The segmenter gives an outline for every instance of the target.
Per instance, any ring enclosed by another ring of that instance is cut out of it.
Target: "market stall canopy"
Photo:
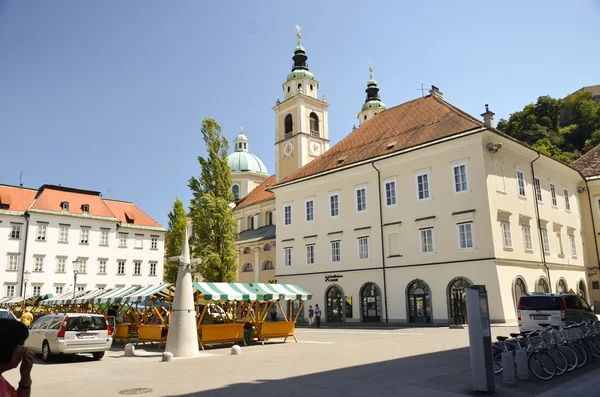
[[[173,296],[174,285],[169,283],[170,284],[159,284],[143,287],[126,296],[122,297],[120,303],[126,304],[127,303],[131,304],[136,303],[144,303],[152,297],[163,299],[168,297]]]
[[[263,300],[263,296],[256,291],[251,285],[244,283],[218,283],[194,282],[193,285],[194,289],[200,293],[200,300],[208,302],[239,301],[248,301]]]
[[[95,290],[87,291],[82,295],[76,298],[74,303],[77,304],[82,304],[91,302],[92,299],[96,297],[100,296],[108,292],[104,289],[97,289]],[[72,295],[70,298],[66,300],[65,304],[72,304],[73,302]]]
[[[111,289],[106,291],[105,293],[98,296],[90,299],[90,303],[97,304],[102,304],[119,303],[123,297],[127,296],[143,287],[135,286],[129,287],[123,287]]]
[[[0,306],[3,306],[5,302],[6,302],[11,299],[13,298],[11,297],[3,297],[5,298],[0,298]]]
[[[38,305],[45,306],[54,306],[58,304],[64,304],[67,300],[72,299],[73,299],[73,291],[70,291],[41,301]],[[86,291],[76,291],[75,296],[75,298],[79,297],[86,293]]]
[[[0,303],[0,305],[5,306],[11,306],[17,304],[21,304],[23,301],[23,297],[10,297],[3,300]],[[25,299],[26,301],[26,305],[31,305],[35,303],[37,297],[35,296],[29,296]]]
[[[293,284],[277,284],[255,283],[251,285],[256,289],[258,293],[263,295],[265,300],[302,300],[304,301],[312,298],[312,294]]]

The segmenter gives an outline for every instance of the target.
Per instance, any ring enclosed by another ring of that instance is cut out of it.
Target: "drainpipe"
[[[535,185],[535,179],[534,162],[538,160],[541,156],[540,152],[537,152],[537,156],[531,163],[531,169],[533,181],[533,190],[535,202],[536,217],[539,237],[542,257],[542,261],[545,268],[550,290],[552,293],[552,284],[549,269],[546,262],[544,247],[542,233],[541,223],[539,213],[539,204],[537,199],[537,195]]]
[[[375,160],[371,164],[373,168],[377,171],[378,177],[378,197],[379,219],[381,242],[382,267],[383,277],[383,290],[384,300],[385,322],[389,324],[388,313],[388,306],[387,291],[385,259],[385,251],[383,229],[382,207],[381,186],[381,181],[380,172],[375,165]]]
[[[24,296],[24,274],[26,262],[27,243],[28,241],[29,221],[30,215],[27,211],[24,214],[26,224],[25,235],[25,242],[23,250],[23,264],[20,272],[21,278],[20,295]]]

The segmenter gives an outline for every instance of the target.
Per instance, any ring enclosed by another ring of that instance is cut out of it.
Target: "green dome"
[[[304,47],[300,45],[299,45],[294,49],[294,53],[302,52],[305,53],[306,51]]]
[[[240,133],[235,139],[234,141],[244,141],[248,142],[248,138],[242,133]]]
[[[302,78],[314,79],[314,75],[310,71],[306,70],[299,69],[299,70],[292,71],[287,77],[287,81],[294,79],[304,79]]]
[[[266,167],[262,161],[256,156],[248,152],[244,151],[236,151],[228,155],[227,160],[232,173],[246,172],[250,172],[260,174],[269,175]]]
[[[376,80],[372,79],[370,79],[371,80],[368,80],[367,84],[368,88],[370,86],[377,86],[377,84]]]
[[[364,111],[370,109],[379,109],[383,110],[387,109],[387,107],[384,103],[379,100],[370,100],[363,104],[361,111]]]

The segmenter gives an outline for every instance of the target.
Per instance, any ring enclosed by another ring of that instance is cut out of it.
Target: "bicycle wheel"
[[[576,342],[572,342],[567,345],[575,351],[578,357],[578,361],[577,368],[580,368],[586,365],[588,360],[588,355],[585,348],[578,343]]]
[[[499,374],[503,372],[501,353],[502,355],[502,350],[498,348],[494,347],[493,350],[493,366],[494,374],[498,375]]]
[[[528,362],[530,371],[535,375],[538,379],[547,381],[553,379],[556,375],[556,365],[552,358],[547,353],[541,352],[533,352],[529,357]]]
[[[577,368],[578,362],[578,356],[576,352],[573,348],[570,347],[565,345],[562,345],[557,347],[565,356],[567,359],[568,364],[567,371],[568,373],[576,368]]]
[[[586,339],[586,346],[589,351],[594,358],[599,359],[600,359],[600,350],[597,343],[591,338]]]
[[[555,363],[556,367],[556,376],[560,376],[566,372],[568,368],[568,362],[567,358],[563,352],[555,348],[551,348],[545,352],[552,358]]]

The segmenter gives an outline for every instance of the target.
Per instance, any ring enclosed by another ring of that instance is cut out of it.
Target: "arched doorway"
[[[578,287],[577,290],[578,294],[582,297],[587,301],[586,285],[585,284],[584,280],[580,279],[578,283]]]
[[[457,277],[449,283],[447,293],[449,308],[449,322],[453,324],[467,324],[466,295],[466,288],[473,285],[471,281],[463,277]]]
[[[407,297],[409,320],[410,323],[431,323],[432,321],[431,299],[430,290],[427,284],[421,280],[415,280],[408,285],[407,292]]]
[[[381,322],[381,295],[378,287],[373,283],[367,283],[362,286],[360,297],[361,295],[361,300],[362,322]]]
[[[515,311],[518,306],[519,301],[520,297],[526,294],[527,294],[527,288],[526,284],[524,280],[521,276],[518,276],[515,280],[513,284],[513,300],[514,298]]]
[[[557,293],[566,293],[569,291],[568,286],[565,279],[564,278],[560,278],[558,281],[557,286]]]
[[[550,291],[548,282],[546,278],[544,277],[540,277],[537,282],[536,284],[535,291],[538,293],[549,293]]]
[[[341,288],[337,285],[333,285],[329,287],[326,293],[326,302],[327,322],[343,322],[344,320],[343,316],[344,310],[344,294]]]

